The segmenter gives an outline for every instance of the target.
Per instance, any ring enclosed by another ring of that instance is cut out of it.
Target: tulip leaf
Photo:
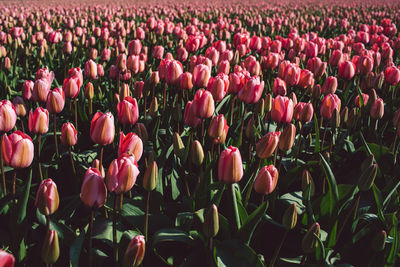
[[[248,267],[246,266],[260,267],[264,266],[264,265],[253,249],[247,245],[238,240],[226,240],[222,242],[216,242],[216,248],[214,252],[214,258],[216,262],[218,267],[228,267],[232,266],[239,267]]]
[[[337,203],[339,199],[339,193],[335,178],[333,173],[329,165],[325,159],[321,154],[319,154],[320,158],[323,168],[325,175],[326,176],[329,188],[329,193],[333,195],[333,197],[334,203],[331,203],[332,211],[333,209],[333,208]]]
[[[70,258],[70,266],[73,267],[79,267],[79,260],[84,243],[85,239],[85,231],[82,231],[78,237],[75,240],[70,248],[69,256]]]
[[[30,193],[32,178],[32,167],[29,174],[29,176],[25,190],[25,193],[21,202],[19,202],[17,224],[20,224],[25,220],[26,216],[26,210]]]
[[[246,218],[242,224],[241,228],[240,228],[238,233],[240,237],[241,240],[248,244],[250,243],[252,236],[258,224],[261,220],[266,211],[268,206],[268,202],[266,201],[265,201],[254,211]]]
[[[314,112],[314,116],[313,121],[314,121],[315,137],[315,145],[314,152],[319,152],[320,150],[320,142],[319,129],[318,120],[316,115]]]

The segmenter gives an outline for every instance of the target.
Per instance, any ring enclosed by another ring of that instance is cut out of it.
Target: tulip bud
[[[204,152],[201,143],[197,140],[196,140],[192,143],[191,150],[191,155],[192,163],[198,166],[201,166],[204,160]]]
[[[173,146],[174,152],[176,156],[182,159],[182,158],[184,155],[185,151],[185,147],[182,140],[180,136],[177,132],[175,132],[173,138]]]
[[[262,97],[260,100],[260,101],[257,102],[255,112],[256,110],[256,114],[257,112],[261,118],[262,117],[264,116],[265,105],[265,101]]]
[[[124,262],[124,266],[128,267],[135,267],[140,266],[143,260],[145,253],[145,237],[142,235],[137,235],[132,239],[127,248],[125,252],[123,262]]]
[[[377,173],[377,164],[374,164],[370,166],[361,174],[361,176],[358,181],[358,184],[357,184],[360,191],[367,191],[373,186]]]
[[[272,107],[272,102],[273,98],[272,98],[271,94],[268,93],[265,99],[265,112],[268,113],[271,111]]]
[[[77,132],[73,124],[71,123],[65,123],[62,125],[61,136],[61,141],[64,146],[72,146],[76,145],[77,141]]]
[[[283,151],[287,151],[293,147],[291,146],[293,146],[296,134],[296,126],[291,123],[287,125],[281,134],[279,138],[279,144],[278,142],[279,149]]]
[[[90,82],[89,81],[85,88],[85,97],[88,99],[93,99],[94,95],[94,87],[92,83]]]
[[[245,130],[245,134],[248,139],[254,138],[256,133],[256,130],[254,126],[254,114],[253,114],[248,122]]]
[[[358,108],[353,108],[349,113],[347,124],[347,127],[350,129],[355,129],[357,126],[359,121],[359,117],[360,113]]]
[[[296,203],[292,203],[285,211],[282,220],[282,224],[286,230],[290,230],[294,228],[296,226],[297,220],[297,212]]]
[[[340,115],[338,110],[336,109],[335,109],[331,118],[331,124],[332,128],[338,128],[340,124]]]
[[[59,245],[57,232],[54,230],[49,230],[46,234],[44,240],[41,253],[43,261],[47,264],[52,264],[56,262],[58,260],[60,252],[59,249]]]
[[[150,79],[150,83],[155,86],[159,83],[160,79],[159,75],[159,71],[153,71],[151,74]]]
[[[154,97],[150,104],[149,113],[152,118],[155,118],[156,114],[157,116],[158,106],[158,101],[156,97]]]
[[[203,227],[203,231],[206,237],[211,238],[215,237],[217,234],[219,230],[219,218],[217,206],[214,203],[205,215],[204,220]]]
[[[384,103],[382,99],[380,98],[378,98],[372,105],[370,111],[370,116],[374,119],[378,120],[382,118],[384,113]]]
[[[259,158],[264,159],[270,157],[274,152],[278,144],[280,135],[280,132],[269,132],[260,139],[256,145],[256,153]]]
[[[320,226],[316,221],[309,229],[305,236],[303,237],[302,242],[302,249],[303,249],[305,253],[310,253],[314,252],[318,245],[318,241],[315,235],[320,236]]]
[[[16,96],[14,99],[12,104],[14,105],[16,112],[17,116],[24,117],[26,114],[27,108],[25,104],[24,99],[20,96]]]
[[[347,124],[348,119],[348,115],[349,111],[348,112],[348,108],[347,106],[345,107],[344,108],[341,113],[340,120],[342,126],[343,128],[343,124]]]
[[[304,195],[306,192],[308,187],[310,186],[310,193],[309,191],[310,197],[314,196],[315,192],[315,184],[311,175],[309,171],[305,169],[304,171],[303,169],[301,185],[303,193]]]
[[[42,181],[37,192],[35,201],[35,205],[42,214],[47,216],[52,214],[58,209],[59,203],[59,197],[56,184],[50,179],[47,179]]]
[[[154,161],[152,161],[147,168],[143,179],[143,188],[147,191],[149,192],[155,189],[157,185],[158,171],[158,167],[156,162]]]
[[[373,237],[371,244],[372,249],[376,252],[382,251],[384,250],[387,237],[387,235],[386,231],[382,230]]]
[[[136,123],[135,128],[136,132],[142,141],[142,142],[146,142],[148,139],[148,133],[146,128],[144,124],[142,123]]]
[[[232,184],[240,181],[243,175],[243,168],[242,161],[239,149],[235,147],[231,146],[222,152],[219,159],[218,168],[218,176],[219,180],[227,184]]]

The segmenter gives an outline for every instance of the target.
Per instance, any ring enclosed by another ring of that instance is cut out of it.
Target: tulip
[[[384,78],[385,82],[389,84],[390,85],[395,85],[399,83],[400,79],[400,71],[397,67],[393,66],[391,66],[386,68],[384,74]]]
[[[317,235],[319,238],[320,234],[320,226],[316,221],[309,229],[305,236],[303,237],[302,242],[302,249],[303,249],[305,253],[310,253],[314,252],[318,245],[318,241],[316,237]]]
[[[15,261],[15,259],[13,255],[4,251],[0,249],[0,266],[5,267],[14,267]]]
[[[139,55],[142,49],[142,45],[140,40],[136,39],[137,40],[133,40],[128,43],[128,53],[129,55],[133,54],[135,55]]]
[[[180,75],[179,80],[180,89],[183,90],[189,90],[193,88],[192,78],[192,74],[189,72],[185,72]]]
[[[77,141],[77,132],[73,124],[71,123],[65,123],[62,125],[61,134],[61,141],[64,146],[72,146],[76,145]]]
[[[29,116],[28,124],[30,132],[36,134],[44,134],[48,132],[49,120],[49,114],[48,110],[41,107],[39,107],[34,110],[34,112],[30,111]]]
[[[23,85],[22,90],[23,97],[27,100],[29,100],[31,99],[34,86],[34,82],[32,81],[26,80]]]
[[[278,145],[279,139],[281,133],[279,132],[269,132],[260,139],[256,145],[256,153],[259,158],[264,159],[268,158],[269,157],[273,154],[276,149]]]
[[[238,92],[238,96],[240,100],[244,102],[249,104],[252,103],[257,103],[261,97],[264,87],[264,81],[260,82],[260,77],[258,76],[254,76],[247,80],[247,81],[245,86]]]
[[[227,122],[223,114],[219,114],[221,115],[215,116],[213,117],[210,123],[208,130],[208,135],[212,138],[217,139],[222,137],[225,129],[226,127],[230,128],[227,126]]]
[[[349,80],[353,78],[355,74],[355,70],[356,68],[353,62],[349,61],[343,61],[339,66],[339,72],[338,70],[339,77],[343,78],[341,79]]]
[[[243,175],[243,168],[242,161],[239,149],[230,145],[229,147],[222,152],[219,159],[218,168],[218,176],[219,180],[227,184],[231,184],[236,183],[240,181]]]
[[[313,87],[314,83],[314,74],[310,71],[306,69],[302,69],[300,73],[300,77],[299,81],[297,85],[302,88]]]
[[[1,101],[0,102],[0,133],[2,133],[10,131],[15,126],[17,118],[17,115],[16,110],[13,104],[8,100],[3,100]]]
[[[94,80],[98,78],[97,69],[97,64],[91,59],[89,59],[85,64],[85,76],[90,79]]]
[[[288,123],[292,120],[293,112],[293,101],[287,97],[277,96],[273,101],[271,111],[271,117],[273,121],[277,122],[281,122]]]
[[[97,159],[95,159],[92,163],[91,167],[95,169],[99,170],[103,178],[104,176],[105,178],[105,173],[104,168],[102,165],[100,168],[100,161]]]
[[[337,78],[334,76],[329,76],[325,81],[322,87],[322,92],[324,95],[333,94],[334,94],[337,88]]]
[[[290,230],[294,228],[296,226],[297,220],[297,212],[296,203],[294,202],[286,209],[282,219],[282,224],[286,230]]]
[[[167,84],[172,85],[178,84],[179,82],[179,78],[183,72],[183,68],[181,63],[180,62],[176,60],[171,60],[168,65],[167,63],[166,74],[166,80]]]
[[[60,88],[56,88],[49,92],[47,99],[46,107],[49,112],[49,113],[54,114],[60,113],[63,109],[65,104],[65,98],[64,91]]]
[[[213,99],[217,102],[221,101],[225,96],[229,87],[229,78],[227,75],[223,74],[218,74],[215,78],[211,77],[209,80],[208,87],[207,85],[207,90],[211,92]]]
[[[217,206],[214,204],[213,203],[211,207],[204,216],[203,231],[207,238],[212,238],[216,236],[219,230],[219,216]]]
[[[26,115],[27,109],[27,108],[25,104],[24,99],[20,96],[16,96],[13,101],[12,103],[15,108],[17,116],[24,117]]]
[[[113,115],[109,112],[108,112],[104,114],[101,112],[97,112],[93,117],[91,122],[90,135],[91,139],[93,142],[104,146],[112,143],[114,139],[115,132],[114,119]]]
[[[313,105],[311,103],[307,103],[303,108],[300,113],[299,116],[299,120],[304,124],[309,123],[311,120],[313,116],[314,110]]]
[[[78,77],[74,76],[75,77],[69,77],[64,79],[63,86],[63,90],[66,96],[70,98],[75,98],[78,96],[80,88],[82,84]]]
[[[43,215],[48,216],[52,214],[58,209],[59,203],[59,197],[56,184],[50,179],[46,179],[41,182],[39,188],[37,192],[35,201],[35,205],[38,209]]]
[[[41,254],[43,261],[47,264],[52,264],[56,262],[58,260],[60,252],[59,249],[59,245],[57,232],[54,230],[49,230],[46,234],[44,240],[41,252]]]
[[[147,191],[149,192],[152,191],[156,188],[157,184],[158,172],[158,167],[156,162],[154,161],[152,161],[147,168],[143,179],[143,188]]]
[[[142,155],[143,151],[143,143],[140,137],[132,132],[131,132],[126,135],[121,131],[120,134],[119,146],[118,151],[118,157],[122,156],[123,154],[134,155],[136,161],[139,161]]]
[[[339,97],[337,95],[333,94],[329,94],[324,97],[324,98],[321,105],[320,112],[321,116],[325,119],[331,119],[333,112],[336,109],[339,113],[340,111],[341,105],[341,101]]]
[[[279,144],[278,142],[279,149],[283,151],[287,151],[292,148],[292,147],[294,143],[296,132],[296,127],[292,124],[291,123],[287,125],[281,134],[279,138]]]
[[[374,235],[373,239],[372,237],[371,245],[372,249],[376,252],[379,252],[384,250],[387,237],[387,235],[386,231],[383,230]]]
[[[136,181],[139,171],[135,157],[132,155],[123,154],[116,159],[112,161],[109,167],[106,178],[106,182],[108,190],[118,195],[124,193],[128,191],[132,188]]]
[[[190,154],[191,152],[191,159],[193,164],[197,166],[201,166],[204,160],[204,152],[201,143],[197,140],[195,140],[192,144]]]
[[[3,156],[6,164],[14,168],[25,168],[30,166],[33,160],[34,148],[31,138],[27,135],[19,131],[16,131],[8,136],[6,135],[3,136],[2,145]]]
[[[120,102],[119,102],[117,106],[118,114],[119,121],[123,124],[128,124],[132,125],[135,124],[139,117],[139,113],[138,106],[136,99],[129,96],[125,98]]]
[[[287,92],[286,85],[285,81],[277,77],[274,81],[273,88],[272,88],[274,95],[278,95],[285,96]]]
[[[294,86],[298,84],[300,80],[301,70],[301,69],[294,64],[292,63],[291,63],[287,65],[284,72],[284,79],[287,85]]]
[[[375,101],[372,105],[370,111],[370,116],[374,119],[378,120],[382,118],[384,114],[384,103],[382,99],[380,98],[379,98],[375,100]]]
[[[91,208],[100,208],[105,204],[107,196],[107,189],[102,176],[99,170],[91,167],[86,171],[82,184],[80,197],[83,203],[87,206]]]
[[[201,89],[196,92],[193,102],[193,105],[190,107],[193,109],[194,115],[202,119],[205,118],[210,118],[214,112],[214,100],[211,93],[210,92],[203,89]]]
[[[127,248],[125,252],[123,262],[124,262],[124,266],[135,267],[139,266],[142,262],[145,254],[145,237],[142,235],[137,235],[132,239]]]
[[[194,86],[201,87],[199,88],[203,87],[203,88],[207,87],[211,74],[210,68],[207,65],[201,64],[197,65],[196,65],[193,70],[193,82]]]
[[[361,93],[363,101],[363,106],[367,106],[369,98],[369,95],[367,94]],[[360,108],[361,108],[361,98],[360,100],[359,95],[357,95],[355,99],[355,105]]]
[[[278,175],[278,170],[272,165],[262,167],[258,174],[255,180],[254,185],[254,189],[257,193],[265,195],[269,194],[273,192],[277,184],[279,173]]]

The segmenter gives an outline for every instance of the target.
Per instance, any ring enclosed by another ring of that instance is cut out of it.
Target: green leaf
[[[338,201],[339,199],[339,194],[338,189],[334,175],[329,165],[326,161],[324,157],[319,153],[320,158],[328,184],[329,188],[329,192],[333,195],[334,203],[332,203],[332,207],[334,207]]]
[[[216,242],[216,248],[214,254],[214,258],[216,262],[218,267],[222,267],[225,266],[229,267],[233,266],[238,267],[246,267],[250,266],[255,267],[260,267],[264,266],[264,265],[259,258],[253,249],[238,240],[226,240],[222,242]]]
[[[314,151],[315,153],[320,151],[320,145],[319,141],[320,143],[319,130],[318,120],[316,114],[317,113],[314,113],[314,117],[313,119],[314,123],[315,135],[315,146]]]
[[[25,194],[22,200],[19,204],[18,211],[17,224],[20,224],[25,220],[26,216],[26,210],[30,192],[32,179],[32,167],[30,170],[29,176],[25,190]]]
[[[79,260],[80,256],[83,246],[85,238],[85,231],[82,231],[79,236],[75,240],[70,248],[69,256],[70,258],[70,266],[73,267],[79,267]]]
[[[240,229],[239,230],[239,235],[241,240],[248,244],[250,243],[252,236],[258,224],[261,220],[266,211],[268,206],[268,202],[266,201],[265,201],[254,211],[247,218],[243,223]]]
[[[379,219],[383,222],[385,222],[385,220],[382,209],[382,196],[380,190],[376,187],[375,183],[372,187],[373,191],[373,193],[376,205],[377,205],[377,211]]]
[[[389,255],[387,259],[387,263],[391,265],[394,265],[396,261],[397,256],[399,251],[399,245],[400,239],[399,241],[398,222],[396,217],[397,216],[393,214],[392,218],[392,222],[393,226],[390,232],[390,236],[394,237],[393,238],[392,246],[391,246]]]

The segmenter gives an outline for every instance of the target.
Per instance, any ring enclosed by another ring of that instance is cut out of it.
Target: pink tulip
[[[30,100],[31,99],[34,86],[34,82],[32,81],[26,80],[23,85],[22,92],[23,96],[26,100]]]
[[[61,134],[61,141],[64,146],[72,146],[76,145],[77,141],[77,132],[73,124],[71,123],[65,123],[62,125]]]
[[[49,112],[49,113],[54,114],[60,113],[63,109],[65,104],[65,98],[64,91],[60,88],[56,87],[58,88],[56,88],[49,92],[47,99],[46,107]]]
[[[123,261],[125,266],[135,267],[140,266],[144,258],[145,252],[145,237],[142,235],[136,235],[130,242],[125,252]]]
[[[119,123],[132,125],[135,124],[139,117],[139,112],[138,105],[136,99],[129,96],[126,96],[122,101],[118,103],[117,107],[118,113],[118,118],[120,122]]]
[[[328,94],[330,95],[326,95],[322,101],[320,111],[321,116],[325,119],[331,119],[332,116],[335,109],[339,112],[340,112],[341,105],[341,101],[339,97],[337,95],[333,94]]]
[[[274,99],[273,99],[271,111],[271,117],[273,121],[277,122],[281,122],[288,123],[292,120],[293,112],[293,101],[287,97],[278,96]]]
[[[260,77],[258,76],[254,76],[247,80],[247,81],[244,87],[238,92],[238,96],[240,100],[244,102],[249,104],[252,103],[257,103],[261,97],[264,87],[264,81],[260,82]]]
[[[95,143],[102,145],[107,145],[112,143],[114,139],[115,132],[114,119],[113,115],[109,112],[108,112],[104,114],[101,112],[97,112],[93,117],[91,123],[90,134],[91,140]]]
[[[15,261],[15,259],[13,255],[4,251],[0,249],[0,266],[3,267],[14,267]]]
[[[199,117],[200,118],[210,118],[214,112],[214,101],[211,93],[210,92],[203,89],[201,89],[196,92],[193,102],[193,104],[192,108],[194,112],[195,116]]]
[[[132,155],[134,155],[136,161],[140,161],[143,151],[143,143],[140,137],[134,133],[132,132],[131,132],[126,135],[121,131],[120,133],[120,137],[118,151],[118,156],[121,156],[125,154]]]
[[[219,158],[218,169],[218,176],[219,180],[227,184],[231,184],[236,183],[240,181],[243,175],[243,168],[242,161],[239,149],[230,145],[229,147],[222,152]]]
[[[198,87],[203,87],[203,88],[207,87],[211,74],[210,68],[207,65],[201,64],[197,65],[196,65],[193,70],[193,84]]]
[[[80,197],[83,203],[87,206],[91,208],[100,208],[105,204],[107,196],[107,189],[102,176],[99,170],[91,167],[86,171],[82,184]]]
[[[210,78],[207,88],[207,90],[211,92],[213,99],[217,102],[221,101],[225,96],[229,87],[229,77],[222,73],[218,74],[215,78],[213,77]]]
[[[118,159],[113,160],[110,165],[107,173],[106,180],[107,187],[109,191],[119,195],[128,191],[132,188],[136,181],[139,171],[135,158],[132,154],[131,156],[125,154],[118,157]]]
[[[42,214],[48,216],[52,214],[58,209],[59,205],[59,195],[58,193],[56,184],[50,179],[46,179],[41,182],[39,188],[37,192],[35,201],[35,205]]]
[[[17,119],[17,115],[16,110],[13,104],[8,100],[3,100],[1,101],[0,102],[0,133],[2,133],[10,131],[15,125]]]
[[[200,118],[196,116],[195,111],[193,107],[193,101],[188,101],[185,107],[184,112],[184,124],[190,126],[194,128],[198,126],[200,124],[201,120]]]
[[[25,134],[20,131],[16,131],[8,136],[6,135],[3,136],[2,145],[3,156],[5,161],[8,166],[15,168],[25,168],[30,166],[32,162],[34,154],[34,148],[32,140],[29,136]]]
[[[276,187],[278,179],[279,174],[277,169],[272,165],[262,167],[258,174],[254,183],[254,189],[257,193],[265,195],[272,193]]]
[[[31,133],[38,134],[44,134],[48,132],[49,122],[49,114],[48,110],[41,107],[37,107],[32,113],[32,110],[30,111],[29,116],[28,122],[29,130]]]

